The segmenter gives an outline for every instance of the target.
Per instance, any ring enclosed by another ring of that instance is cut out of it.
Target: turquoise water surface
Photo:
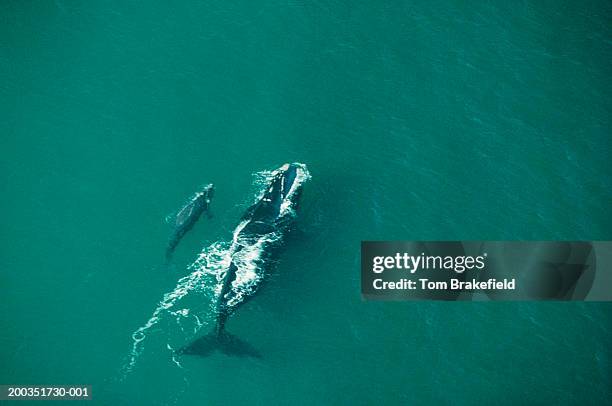
[[[501,240],[612,239],[611,113],[612,7],[611,2],[463,2],[219,1],[150,2],[8,1],[0,2],[0,176],[3,194],[0,203],[0,384],[92,384],[94,404],[310,405],[505,404],[611,404],[612,306],[606,303],[494,303],[364,302],[360,294],[360,240]],[[133,334],[148,323],[165,294],[171,294],[203,248],[229,240],[240,217],[262,186],[257,173],[295,160],[307,164],[313,178],[305,186],[298,220],[263,288],[228,321],[227,329],[257,349],[262,358],[214,355],[173,359],[171,350],[210,330],[206,290],[198,288],[185,298],[196,318],[183,319],[171,309],[134,341]],[[173,266],[164,266],[164,252],[170,230],[163,219],[208,181],[216,183],[212,220],[203,218],[178,246]]]

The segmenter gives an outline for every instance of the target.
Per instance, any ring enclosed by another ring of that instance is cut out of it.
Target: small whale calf
[[[210,205],[214,192],[214,184],[208,184],[200,191],[190,198],[188,202],[179,210],[177,214],[168,221],[173,227],[172,233],[169,239],[166,251],[166,260],[170,261],[177,246],[185,234],[192,229],[202,214],[206,211],[210,217]]]

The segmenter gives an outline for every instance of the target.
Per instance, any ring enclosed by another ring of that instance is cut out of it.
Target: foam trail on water
[[[132,371],[144,348],[144,341],[155,326],[164,321],[174,320],[183,332],[192,335],[207,323],[205,316],[211,312],[201,315],[197,314],[197,307],[206,302],[206,299],[211,297],[218,288],[217,286],[221,276],[219,274],[225,271],[231,259],[229,255],[228,244],[224,242],[217,242],[204,249],[193,264],[188,268],[192,273],[178,280],[176,287],[170,292],[165,294],[148,320],[132,334],[132,346],[127,364],[123,368],[124,375]],[[185,331],[184,324],[190,320],[194,323],[189,332]],[[195,303],[190,308],[187,303],[182,303],[190,297]]]

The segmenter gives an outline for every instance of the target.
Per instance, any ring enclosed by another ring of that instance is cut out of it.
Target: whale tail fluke
[[[224,330],[218,332],[212,332],[197,339],[188,345],[176,351],[178,355],[192,355],[204,357],[208,356],[217,351],[229,356],[258,358],[262,358],[261,354],[257,349],[247,342]]]

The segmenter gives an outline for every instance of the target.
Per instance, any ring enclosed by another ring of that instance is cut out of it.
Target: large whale
[[[187,232],[192,229],[202,214],[206,212],[210,215],[210,205],[214,192],[214,184],[208,184],[202,188],[202,190],[193,195],[188,201],[169,222],[173,227],[172,233],[168,241],[166,252],[166,261],[170,260],[176,248],[180,241]]]
[[[178,354],[206,355],[215,350],[236,355],[258,356],[257,352],[246,343],[226,332],[225,327],[227,321],[237,308],[254,294],[265,277],[269,260],[272,253],[280,244],[296,216],[296,211],[304,182],[311,178],[305,164],[291,163],[282,166],[271,173],[266,187],[254,204],[247,209],[235,230],[229,252],[230,260],[218,286],[215,304],[215,325],[213,331],[179,350]]]

